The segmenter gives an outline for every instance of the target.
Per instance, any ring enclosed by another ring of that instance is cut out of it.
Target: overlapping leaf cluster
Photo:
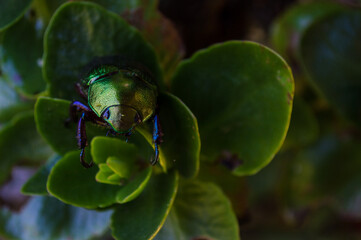
[[[359,230],[350,228],[350,226],[360,221],[360,193],[361,171],[360,112],[358,104],[361,97],[361,50],[360,46],[361,30],[361,12],[359,7],[352,7],[329,1],[316,1],[311,3],[295,5],[278,18],[273,27],[272,41],[275,48],[286,59],[293,64],[296,89],[290,129],[281,152],[263,173],[249,178],[253,202],[251,208],[256,208],[256,204],[277,199],[278,203],[273,203],[271,212],[265,212],[263,216],[264,221],[258,224],[258,228],[267,228],[269,216],[279,216],[282,220],[273,222],[272,233],[275,239],[293,236],[283,229],[286,227],[302,238],[355,239],[359,236]],[[261,180],[270,183],[261,185]],[[257,236],[263,238],[262,233]]]
[[[0,130],[1,181],[5,181],[10,174],[11,167],[21,161],[34,159],[38,163],[50,158],[23,187],[23,193],[43,196],[33,198],[19,215],[4,210],[0,217],[0,233],[14,238],[29,239],[36,235],[43,239],[64,239],[68,238],[87,239],[94,235],[103,234],[109,224],[114,238],[119,239],[185,239],[200,237],[216,239],[239,239],[238,226],[231,204],[217,184],[204,182],[201,177],[197,178],[201,160],[206,164],[227,164],[226,175],[246,176],[256,173],[270,162],[283,143],[289,124],[293,100],[293,79],[290,69],[284,60],[267,47],[251,42],[234,41],[218,44],[198,52],[190,58],[179,63],[182,50],[179,44],[161,31],[162,17],[156,10],[156,2],[148,1],[147,8],[142,1],[133,1],[130,5],[116,4],[100,1],[62,3],[62,2],[35,1],[32,8],[35,13],[24,14],[30,3],[20,9],[2,8],[12,13],[12,17],[1,19],[1,62],[0,97],[8,100],[0,103],[0,121],[5,124]],[[148,163],[153,154],[151,132],[151,123],[144,123],[130,139],[130,144],[118,137],[105,137],[106,129],[87,123],[88,146],[85,159],[91,159],[96,163],[92,169],[84,169],[80,164],[75,135],[76,124],[65,125],[71,100],[81,100],[74,87],[84,66],[97,56],[121,55],[145,65],[153,74],[159,90],[158,105],[164,138],[160,150],[160,164],[154,168]],[[138,31],[116,13],[138,11],[139,6],[143,7],[143,22],[152,25],[136,24]],[[56,210],[69,212],[64,216],[56,216],[52,221],[47,219]],[[40,221],[49,225],[43,229],[31,224]],[[25,219],[32,212],[34,221],[28,225]],[[26,33],[29,39],[25,41],[19,36]],[[92,222],[89,218],[105,220]],[[29,53],[24,57],[24,48]],[[15,226],[23,229],[17,232]]]

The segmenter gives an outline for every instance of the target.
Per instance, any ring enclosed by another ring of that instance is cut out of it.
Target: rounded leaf
[[[47,186],[48,192],[64,202],[76,206],[88,208],[106,207],[115,203],[115,199],[119,186],[104,184],[96,182],[95,178],[98,168],[96,165],[88,169],[84,168],[79,162],[79,157],[80,151],[68,152],[62,159],[60,159],[52,169],[48,178]]]
[[[289,9],[277,19],[274,23],[272,27],[272,34],[271,38],[273,46],[283,57],[288,58],[293,58],[297,57],[297,53],[299,46],[301,38],[304,32],[314,21],[343,8],[342,5],[329,1],[319,1],[315,2],[297,4]]]
[[[44,76],[48,83],[48,88],[51,96],[67,99],[79,98],[74,85],[79,79],[84,67],[96,57],[117,55],[121,55],[134,62],[138,62],[147,67],[154,76],[159,88],[163,89],[164,85],[160,68],[157,62],[157,58],[151,46],[145,41],[137,30],[129,25],[117,15],[106,10],[95,4],[84,2],[73,2],[62,5],[55,13],[46,31],[44,43]]]
[[[27,101],[20,97],[20,96],[1,76],[0,79],[0,123],[6,122],[8,121],[18,113],[28,110],[33,109],[34,102],[32,101]]]
[[[34,115],[32,111],[28,112],[24,112],[17,115],[8,123],[1,129],[0,134],[0,182],[4,181],[7,178],[12,166],[16,163],[21,160],[42,161],[48,158],[52,153],[51,149],[44,141],[38,133],[34,121]]]
[[[138,198],[131,202],[117,207],[112,217],[111,226],[113,237],[118,240],[126,240],[130,239],[135,240],[140,240],[153,239],[154,237],[162,226],[171,208],[177,191],[178,181],[178,175],[173,171],[165,174],[156,175],[152,176],[148,185]]]
[[[325,17],[311,25],[305,33],[301,43],[301,48],[300,52],[304,68],[320,92],[324,94],[328,101],[338,109],[347,118],[361,125],[361,113],[358,107],[355,107],[355,103],[361,102],[361,49],[360,45],[361,33],[361,10],[350,10],[339,12]]]
[[[253,174],[269,163],[281,146],[286,135],[291,115],[294,87],[292,74],[288,65],[279,56],[269,49],[257,43],[234,41],[215,45],[207,49],[198,52],[189,59],[184,61],[180,64],[172,81],[172,91],[177,96],[187,105],[197,118],[202,143],[201,158],[210,161],[214,161],[224,153],[233,153],[239,159],[234,170],[235,175],[246,175]]]
[[[0,31],[4,30],[13,24],[23,16],[23,15],[30,6],[32,0],[12,0],[14,1],[1,0],[0,3],[1,8],[0,9]]]
[[[197,120],[194,115],[182,101],[173,95],[168,93],[162,93],[158,98],[158,105],[159,119],[163,135],[162,139],[163,141],[160,145],[160,161],[168,168],[175,167],[183,177],[193,177],[197,175],[199,168],[200,141]],[[138,130],[151,144],[152,140],[151,129],[139,128]]]
[[[27,95],[35,95],[45,90],[46,83],[43,79],[42,74],[41,62],[43,51],[43,32],[36,28],[39,28],[35,19],[23,18],[17,23],[5,32],[1,48],[1,65],[5,80],[6,79],[10,82],[21,92]],[[24,36],[26,36],[26,40],[24,40]]]
[[[172,239],[177,240],[200,239],[229,240],[235,240],[240,239],[237,219],[227,198],[217,186],[211,183],[207,183],[196,181],[188,181],[182,184],[181,184],[172,210],[164,226],[156,237],[155,240],[165,240]]]

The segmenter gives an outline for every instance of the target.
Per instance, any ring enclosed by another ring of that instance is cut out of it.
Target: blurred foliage
[[[216,239],[223,240],[250,239],[358,239],[361,234],[361,112],[359,108],[361,72],[361,3],[357,1],[260,1],[245,2],[228,0],[204,1],[164,1],[160,0],[96,1],[35,0],[10,3],[0,0],[0,183],[0,237],[7,239],[154,239],[161,240]],[[148,161],[154,154],[152,139],[152,121],[143,122],[126,143],[123,136],[106,136],[107,129],[92,123],[86,123],[88,142],[84,157],[96,165],[87,170],[80,165],[76,136],[77,123],[68,123],[70,101],[81,99],[74,86],[78,81],[85,65],[98,56],[120,55],[146,66],[152,73],[158,88],[158,111],[164,135],[160,150],[160,163],[152,167]],[[18,178],[28,179],[21,189],[21,194],[32,195],[25,205],[14,206],[7,202],[20,197],[20,186],[14,187]],[[21,176],[15,170],[18,166],[33,169],[34,175]]]

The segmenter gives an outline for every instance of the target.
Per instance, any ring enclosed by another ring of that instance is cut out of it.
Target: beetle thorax
[[[138,124],[145,121],[151,117],[156,106],[156,101],[157,95],[156,88],[147,82],[134,75],[131,71],[121,70],[112,74],[108,74],[104,78],[100,78],[90,84],[89,83],[88,100],[89,105],[96,114],[101,117],[118,133],[124,133],[128,132]]]

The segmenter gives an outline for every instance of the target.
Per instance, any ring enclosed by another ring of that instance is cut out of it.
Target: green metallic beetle
[[[79,101],[74,101],[70,106],[70,116],[73,121],[78,121],[77,136],[78,146],[81,150],[80,157],[80,161],[83,166],[87,168],[92,166],[93,162],[87,163],[84,159],[84,152],[85,148],[88,144],[86,135],[85,122],[90,121],[99,125],[109,128],[108,133],[115,135],[123,135],[128,139],[135,127],[140,124],[148,120],[153,120],[154,124],[153,137],[153,142],[155,146],[155,157],[151,162],[153,166],[158,161],[159,155],[159,151],[158,146],[161,142],[162,132],[161,134],[159,119],[157,113],[157,86],[149,72],[141,65],[127,62],[121,57],[116,56],[114,57],[105,57],[95,59],[87,68],[84,75],[81,79],[81,83],[76,84],[76,88],[79,94],[86,100],[88,104],[84,104]],[[77,112],[81,113],[79,120],[77,120]]]

